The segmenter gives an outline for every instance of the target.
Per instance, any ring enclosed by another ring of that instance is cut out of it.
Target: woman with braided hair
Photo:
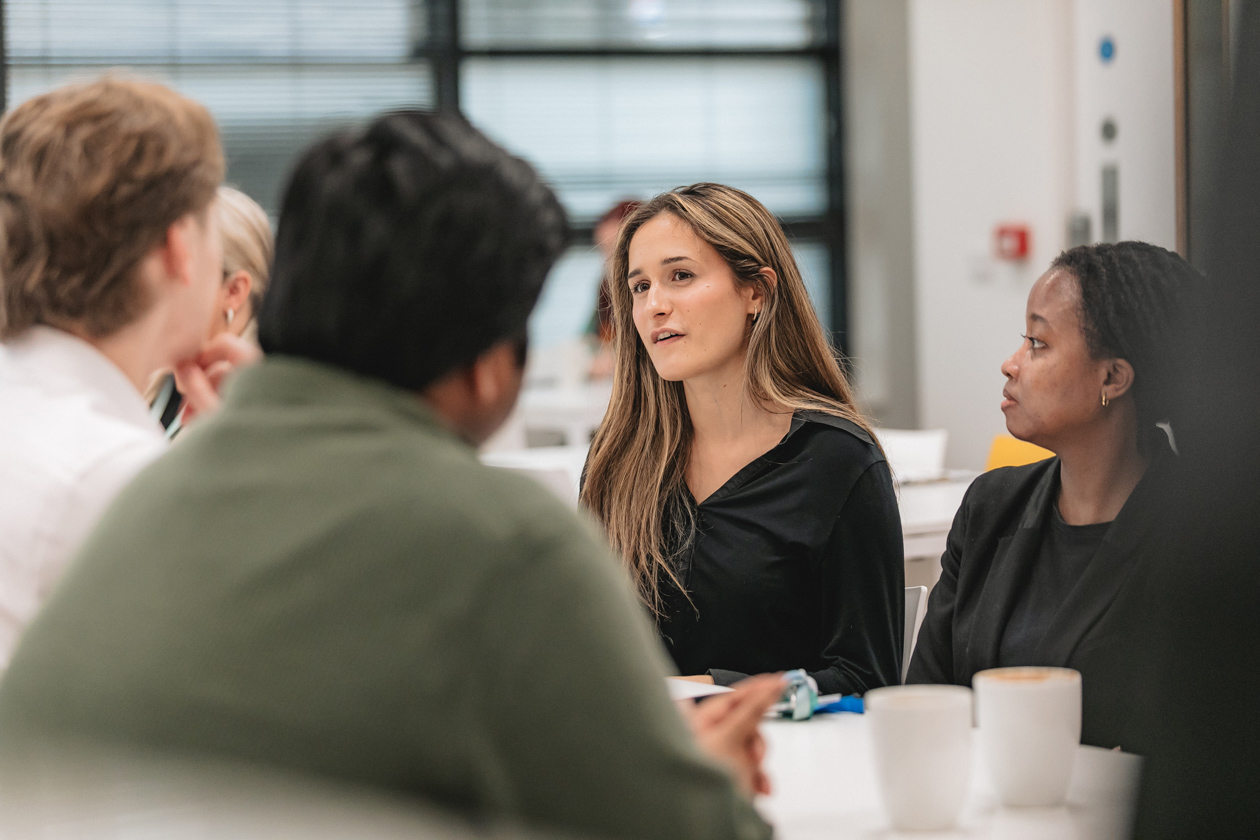
[[[1024,341],[1000,369],[1007,380],[1001,406],[1010,434],[1050,450],[1057,456],[1035,464],[994,470],[974,481],[955,519],[908,674],[908,682],[970,684],[976,671],[1001,666],[1064,666],[1082,671],[1084,699],[1083,741],[1100,746],[1136,749],[1141,739],[1129,720],[1133,688],[1143,649],[1131,631],[1144,604],[1145,564],[1156,542],[1154,496],[1175,460],[1169,435],[1158,425],[1171,418],[1168,384],[1174,356],[1173,324],[1187,293],[1200,275],[1176,254],[1145,242],[1079,246],[1060,255],[1029,292]]]

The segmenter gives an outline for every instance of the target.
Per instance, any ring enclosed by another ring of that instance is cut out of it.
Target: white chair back
[[[922,430],[877,429],[876,434],[883,448],[895,481],[901,484],[939,480],[945,477],[945,456],[949,433],[945,429]]]
[[[927,588],[923,586],[911,586],[905,588],[905,606],[903,652],[903,660],[901,677],[904,684],[908,670],[919,630],[926,612],[927,604]]]
[[[583,446],[568,447],[541,447],[529,449],[484,451],[480,453],[481,462],[488,466],[515,470],[526,473],[550,490],[574,510],[578,507],[578,491],[582,470],[587,456],[587,447]]]

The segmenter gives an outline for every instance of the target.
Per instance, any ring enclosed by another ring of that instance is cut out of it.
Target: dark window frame
[[[459,111],[461,70],[464,58],[529,58],[662,57],[707,58],[810,57],[820,62],[823,75],[826,107],[825,172],[827,199],[824,215],[781,219],[789,236],[820,242],[827,247],[829,259],[830,322],[834,347],[847,358],[849,325],[848,320],[846,256],[846,210],[844,190],[844,125],[841,52],[842,0],[814,0],[822,30],[818,44],[797,49],[733,48],[544,48],[522,47],[465,48],[460,39],[460,0],[426,0],[426,39],[414,47],[412,59],[429,62],[436,109]],[[7,110],[8,68],[5,1],[0,0],[0,111]],[[590,242],[593,230],[589,224],[574,229],[578,242]]]
[[[739,58],[743,59],[800,57],[818,60],[823,74],[826,110],[825,173],[827,200],[823,215],[781,219],[789,237],[820,242],[828,248],[829,264],[830,319],[833,345],[847,359],[848,333],[846,222],[843,133],[844,129],[841,52],[842,0],[813,0],[822,35],[815,45],[793,49],[775,48],[536,47],[525,46],[465,47],[461,41],[460,0],[426,0],[427,39],[414,47],[413,58],[430,61],[435,94],[435,108],[459,112],[461,69],[464,58],[546,59],[567,58]],[[575,240],[580,243],[591,243],[594,226],[586,224],[575,226]]]

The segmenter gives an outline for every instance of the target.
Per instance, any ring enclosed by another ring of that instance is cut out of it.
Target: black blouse
[[[861,427],[831,415],[801,412],[794,416],[789,432],[777,446],[742,469],[717,491],[694,507],[698,530],[689,548],[677,558],[676,572],[687,594],[667,582],[662,588],[664,611],[657,628],[681,675],[711,674],[718,684],[729,684],[751,674],[804,668],[816,679],[821,694],[850,694],[900,682],[904,603],[903,537],[891,473],[879,449]]]

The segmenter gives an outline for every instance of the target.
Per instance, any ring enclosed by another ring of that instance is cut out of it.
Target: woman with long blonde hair
[[[224,332],[252,340],[256,327],[255,319],[269,276],[274,244],[269,221],[263,208],[242,191],[222,184],[218,189],[213,206],[222,242],[223,276],[216,298],[207,332],[207,341]],[[184,402],[174,374],[167,372],[155,377],[147,395],[153,413],[172,438],[180,430],[184,416]]]
[[[661,194],[624,220],[610,266],[616,366],[611,403],[588,456],[582,499],[622,558],[681,674],[726,685],[753,673],[805,668],[823,692],[849,694],[900,681],[904,576],[901,529],[889,467],[862,415],[810,301],[787,240],[776,219],[754,197],[728,186],[702,183]]]

